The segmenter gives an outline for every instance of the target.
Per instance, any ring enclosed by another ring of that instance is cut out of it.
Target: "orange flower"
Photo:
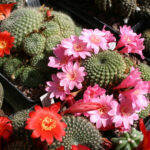
[[[13,128],[11,122],[11,120],[10,120],[6,117],[1,116],[0,119],[0,138],[2,138],[2,137],[7,140],[8,140],[8,139],[12,133],[13,132]]]
[[[10,49],[13,47],[14,37],[12,37],[10,33],[7,31],[3,31],[5,32],[0,32],[0,57],[3,57],[4,55],[4,53],[8,55],[10,54]]]
[[[9,4],[0,4],[0,20],[3,20],[9,17],[12,9],[13,7],[16,3],[13,3]]]
[[[140,124],[140,129],[142,132],[144,136],[144,139],[143,139],[141,147],[142,147],[142,150],[150,150],[150,131],[146,130],[146,128],[144,124],[143,119],[140,119],[139,126]]]
[[[35,130],[32,133],[31,137],[33,138],[37,138],[40,137],[42,142],[43,141],[46,140],[49,145],[52,144],[53,140],[53,136],[56,140],[62,141],[62,136],[66,136],[65,135],[64,127],[65,128],[68,126],[63,122],[61,122],[62,116],[58,114],[58,112],[60,108],[60,103],[57,103],[52,105],[48,108],[49,107],[45,107],[41,108],[41,107],[36,105],[35,107],[35,111],[30,112],[29,114],[30,118],[27,119],[27,124],[25,128],[29,130]]]

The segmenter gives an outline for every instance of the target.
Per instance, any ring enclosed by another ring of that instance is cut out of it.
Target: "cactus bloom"
[[[4,139],[8,140],[8,139],[12,133],[13,131],[13,126],[12,128],[11,120],[10,120],[6,117],[1,116],[0,119],[0,138],[4,138]]]
[[[10,49],[13,47],[14,37],[12,37],[10,33],[6,31],[2,32],[0,32],[0,57],[3,57],[5,53],[6,54],[9,55],[10,53]]]
[[[52,105],[48,108],[49,107],[45,107],[41,108],[40,106],[36,105],[35,107],[35,111],[30,112],[29,114],[30,118],[27,119],[27,124],[25,128],[29,130],[33,130],[31,137],[34,138],[36,138],[41,137],[41,141],[45,141],[46,140],[49,145],[53,143],[53,137],[57,140],[62,141],[62,136],[65,136],[65,134],[64,128],[68,127],[67,126],[64,122],[61,121],[62,117],[62,116],[58,114],[58,112],[60,108],[60,103],[57,103]]]

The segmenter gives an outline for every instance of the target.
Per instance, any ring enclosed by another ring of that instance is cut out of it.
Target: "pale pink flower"
[[[75,86],[76,87],[79,89],[83,88],[82,87],[82,82],[84,81],[84,77],[86,74],[86,72],[84,72],[85,68],[84,67],[80,67],[80,64],[77,62],[73,64],[72,62],[69,62],[67,65],[62,67],[62,71],[64,72],[57,73],[57,75],[60,80],[60,86],[63,86],[66,91],[68,89],[73,90]]]
[[[126,77],[118,86],[114,87],[114,89],[118,89],[125,88],[134,87],[137,83],[138,82],[142,80],[140,77],[141,73],[141,72],[138,71],[138,68],[136,68],[136,69],[132,67],[131,71],[129,75],[129,76]]]
[[[99,109],[94,111],[89,111],[86,113],[90,115],[90,120],[92,123],[96,123],[96,127],[99,128],[107,128],[111,126],[112,126],[112,121],[111,117],[112,118],[109,114],[109,113],[113,108],[116,104],[117,106],[117,101],[113,99],[113,98],[112,94],[111,96],[103,94],[100,98],[95,98],[91,99],[91,102],[97,102],[103,106]]]
[[[49,57],[49,61],[48,66],[51,67],[55,68],[60,69],[67,64],[68,64],[68,62],[72,61],[72,58],[68,56],[65,56],[64,52],[65,54],[65,48],[63,48],[60,44],[58,45],[57,46],[57,47],[53,49],[53,53],[54,53],[56,57],[51,56]]]
[[[118,102],[116,105],[115,104],[113,108],[109,113],[109,115],[112,116],[113,123],[115,123],[115,127],[118,128],[120,128],[125,131],[128,130],[130,130],[131,125],[133,125],[134,120],[138,120],[138,114],[136,114],[134,109],[132,107],[132,103],[130,101],[126,100],[126,98],[121,94],[120,93],[119,98],[121,102],[120,105]]]
[[[54,74],[52,74],[52,81],[49,81],[45,84],[47,84],[47,87],[45,89],[49,94],[50,92],[50,98],[56,97],[57,98],[61,98],[59,99],[64,100],[66,98],[66,94],[69,94],[70,92],[71,91],[67,90],[65,92],[64,87],[60,86],[60,81],[56,75]]]
[[[93,30],[91,29],[82,29],[84,30],[80,33],[83,34],[78,38],[84,41],[83,42],[87,43],[87,48],[92,49],[93,49],[95,54],[96,54],[98,53],[100,48],[103,50],[107,50],[108,49],[107,45],[107,41],[105,37],[105,33],[101,31],[98,29]]]
[[[93,86],[94,87],[89,86],[84,93],[83,98],[84,102],[87,102],[94,98],[97,98],[102,95],[106,93],[106,90],[102,88],[97,84]]]
[[[73,56],[75,58],[82,57],[80,58],[84,59],[88,56],[91,56],[90,51],[91,50],[86,47],[86,43],[85,43],[81,40],[80,40],[78,36],[72,36],[69,38],[64,39],[61,43],[62,47],[66,48],[65,49],[65,55],[69,56]]]
[[[122,95],[126,97],[127,100],[125,101],[130,101],[132,102],[132,106],[135,111],[138,112],[145,108],[146,107],[147,107],[149,102],[145,95],[149,92],[149,85],[147,81],[139,81],[133,89],[131,89],[121,92]]]
[[[141,34],[137,35],[138,34],[134,33],[130,26],[128,28],[125,24],[123,27],[120,27],[120,41],[119,39],[116,49],[117,47],[117,49],[122,47],[123,49],[120,51],[118,52],[123,53],[136,53],[140,55],[143,60],[144,58],[144,57],[142,53],[142,52],[144,49],[145,48],[143,44],[144,40],[144,38],[141,38]]]

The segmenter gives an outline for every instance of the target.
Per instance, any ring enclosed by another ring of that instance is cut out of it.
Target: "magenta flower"
[[[64,100],[66,98],[66,94],[69,94],[70,92],[68,89],[66,90],[65,91],[63,86],[60,86],[60,81],[58,77],[54,74],[52,76],[52,81],[49,81],[45,84],[47,84],[47,87],[45,89],[49,94],[50,92],[50,98],[56,97],[57,98],[61,98],[59,99]]]
[[[49,56],[49,60],[50,60],[48,64],[49,67],[58,68],[56,69],[61,69],[61,67],[62,67],[67,64],[68,64],[68,62],[72,61],[72,58],[67,56],[65,56],[64,52],[65,54],[65,47],[64,49],[61,45],[57,45],[57,46],[58,47],[54,48],[53,53],[54,53],[56,57],[51,56],[50,58]]]
[[[138,34],[134,33],[130,26],[128,28],[125,24],[123,27],[120,27],[120,39],[117,45],[117,49],[122,47],[124,48],[120,51],[118,52],[123,53],[136,53],[140,55],[143,60],[144,58],[144,57],[142,53],[142,52],[144,49],[145,48],[143,44],[144,40],[144,38],[141,38],[141,34],[137,35]]]
[[[141,73],[141,72],[138,71],[138,68],[136,68],[136,69],[132,67],[131,71],[129,75],[130,76],[128,76],[116,87],[113,88],[116,89],[129,88],[130,86],[130,88],[135,86],[137,83],[138,82],[142,80],[140,77]]]
[[[71,36],[70,38],[64,39],[61,43],[62,47],[66,48],[65,49],[65,55],[69,56],[73,56],[75,58],[82,57],[80,58],[84,59],[88,56],[91,56],[90,51],[91,50],[86,47],[86,43],[82,43],[84,42],[78,38],[80,37],[76,36]]]
[[[115,104],[113,108],[109,113],[109,115],[112,116],[113,123],[115,123],[115,127],[117,128],[121,128],[123,131],[130,130],[131,125],[133,125],[134,120],[138,120],[138,114],[136,114],[134,109],[132,107],[132,103],[130,101],[126,100],[126,98],[121,94],[120,93],[119,98],[121,102],[120,105],[118,102],[116,105]]]
[[[105,37],[105,33],[97,29],[94,30],[90,29],[83,29],[82,33],[81,31],[82,35],[78,38],[84,41],[83,42],[87,43],[87,48],[92,49],[93,49],[95,54],[96,54],[98,53],[100,48],[104,50],[107,50],[108,49],[107,45],[107,41]]]
[[[69,89],[72,90],[75,88],[73,87],[77,87],[79,89],[83,88],[82,87],[82,82],[84,81],[84,77],[86,74],[86,72],[84,72],[85,68],[84,67],[80,67],[80,64],[77,62],[73,64],[72,62],[69,62],[67,65],[62,67],[62,71],[64,72],[57,73],[57,75],[60,80],[60,86],[63,86],[65,90],[65,91]]]
[[[84,102],[89,102],[91,99],[96,98],[97,98],[102,95],[106,93],[106,90],[98,86],[100,85],[97,84],[93,86],[94,87],[89,86],[84,93],[83,98]]]
[[[117,105],[117,101],[113,99],[113,98],[112,94],[111,96],[107,95],[103,95],[99,98],[91,99],[91,102],[97,102],[103,106],[99,109],[94,111],[89,111],[86,113],[90,115],[90,120],[92,123],[96,123],[96,127],[99,128],[107,128],[111,126],[112,126],[112,121],[111,117],[112,118],[109,114],[109,113],[113,108],[113,107]]]

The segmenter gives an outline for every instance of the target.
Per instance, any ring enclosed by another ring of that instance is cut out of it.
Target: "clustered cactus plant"
[[[7,58],[0,58],[0,65],[3,69],[7,76],[14,80],[19,79],[24,86],[31,87],[37,87],[43,80],[43,76],[51,72],[47,68],[47,63],[49,55],[52,55],[53,47],[60,43],[63,38],[67,38],[71,35],[79,34],[80,28],[76,26],[72,19],[66,14],[61,12],[53,11],[51,12],[51,16],[47,16],[45,12],[50,11],[48,8],[21,8],[16,10],[11,13],[10,17],[4,20],[1,25],[0,30],[5,31],[5,30],[10,31],[11,35],[15,37],[14,48],[14,52],[11,57]]]

